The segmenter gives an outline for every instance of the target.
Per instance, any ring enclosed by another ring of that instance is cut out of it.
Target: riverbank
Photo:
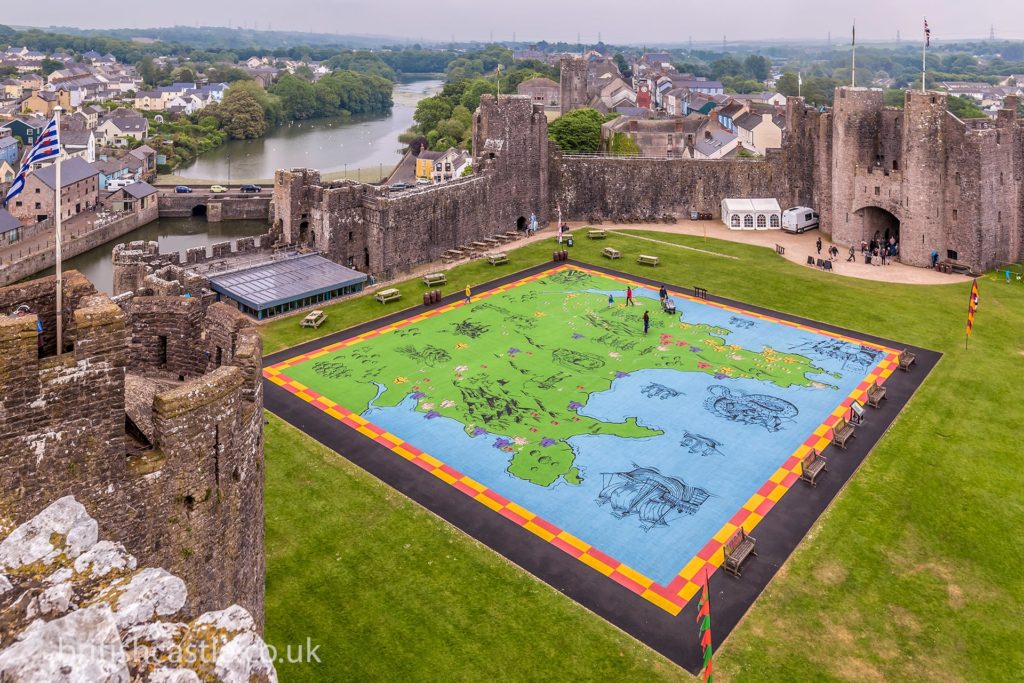
[[[323,180],[336,180],[347,179],[370,183],[376,183],[389,175],[393,166],[380,165],[376,166],[322,173]],[[154,184],[167,186],[174,185],[202,185],[223,184],[227,181],[223,178],[195,178],[177,174],[161,174],[157,178]],[[231,183],[236,186],[242,184],[256,184],[269,186],[273,185],[274,177],[262,178],[238,178],[232,177]]]

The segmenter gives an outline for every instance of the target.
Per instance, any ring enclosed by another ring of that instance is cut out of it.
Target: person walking
[[[647,335],[649,331],[650,319],[649,314],[646,309],[643,314],[643,318],[644,334]]]
[[[855,255],[856,253],[855,248],[852,244],[849,249],[849,255],[847,261],[848,262],[855,262]]]
[[[626,305],[631,305],[636,306],[635,301],[633,297],[633,291],[631,287],[632,286],[628,286],[626,292]]]
[[[471,289],[470,285],[467,284],[466,288],[465,289],[465,303],[471,303]]]
[[[614,304],[614,299],[613,294],[610,293],[608,296],[608,307],[611,308]]]
[[[816,245],[817,253],[820,256],[822,249],[822,242],[820,237],[818,237],[816,241]]]
[[[664,302],[668,297],[667,288],[663,285],[662,285],[659,291],[659,296],[662,302]]]

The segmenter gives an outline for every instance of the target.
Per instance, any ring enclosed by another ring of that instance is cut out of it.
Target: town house
[[[61,210],[63,219],[69,219],[78,214],[92,209],[96,204],[99,190],[97,169],[83,159],[75,157],[61,163]],[[7,210],[23,222],[38,222],[54,216],[56,183],[55,179],[56,167],[52,164],[32,172],[26,178],[24,191],[13,199]]]

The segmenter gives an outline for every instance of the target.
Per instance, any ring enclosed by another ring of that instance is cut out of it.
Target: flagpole
[[[852,60],[851,83],[851,87],[856,87],[856,53],[855,30],[855,19],[853,24],[852,39]]]
[[[56,352],[59,356],[63,351],[62,337],[63,331],[62,290],[62,224],[61,185],[61,160],[62,152],[59,145],[60,120],[63,107],[57,106],[54,110],[55,125],[58,138],[58,153],[55,163],[55,174],[56,198],[55,211],[56,215],[55,226],[55,261],[56,283]]]
[[[928,34],[927,21],[925,17],[925,25],[924,30],[925,34],[922,46],[922,77],[921,81],[922,85],[922,93],[926,92],[926,52],[928,41]]]

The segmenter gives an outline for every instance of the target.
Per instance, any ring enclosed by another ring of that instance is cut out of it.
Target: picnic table
[[[311,327],[315,329],[319,327],[327,318],[327,315],[321,310],[314,310],[307,314],[299,324],[303,327]]]
[[[504,233],[506,237],[508,237],[510,241],[518,240],[522,235],[517,231],[508,231]]]
[[[486,257],[488,261],[491,265],[496,265],[509,262],[508,256],[503,252],[496,252],[498,253],[487,254]]]
[[[621,252],[614,248],[610,247],[606,247],[602,249],[602,255],[610,259],[616,259],[621,258]]]
[[[470,247],[475,251],[482,251],[488,249],[489,245],[483,242],[479,241],[474,241],[476,242],[471,243]]]
[[[422,279],[424,284],[429,287],[441,285],[447,283],[446,274],[439,272],[424,275]]]
[[[602,239],[606,238],[607,234],[605,230],[599,229],[588,230],[587,236],[591,239]]]
[[[400,299],[401,297],[401,292],[395,288],[389,288],[384,290],[379,291],[375,294],[374,298],[383,304]]]
[[[644,265],[657,266],[659,262],[659,257],[650,255],[640,254],[637,258],[637,263]]]

